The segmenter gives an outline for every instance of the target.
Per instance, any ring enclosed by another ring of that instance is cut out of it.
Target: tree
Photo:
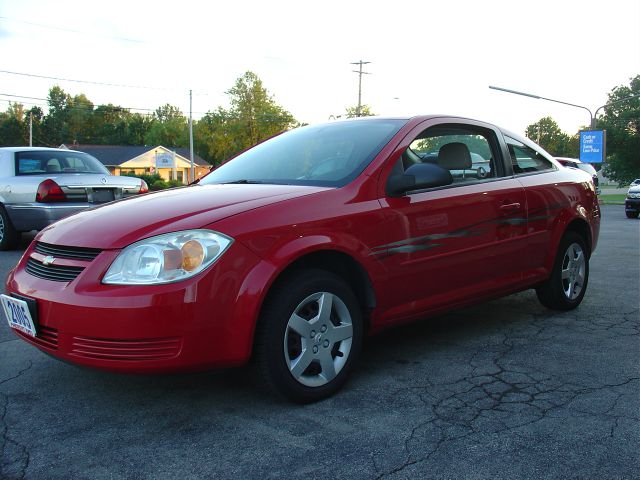
[[[605,175],[621,184],[627,184],[636,178],[640,177],[640,97],[624,100],[631,96],[640,94],[640,75],[636,75],[630,82],[629,86],[621,85],[613,88],[608,97],[607,105],[604,110],[605,114],[597,123],[598,128],[606,129],[606,150],[607,156],[605,168]]]
[[[188,145],[188,123],[186,118],[178,108],[169,104],[157,108],[153,116],[151,125],[144,137],[145,144],[150,145],[162,145],[168,147],[183,147]]]
[[[50,144],[59,145],[65,142],[69,142],[67,135],[67,123],[69,111],[72,103],[71,96],[65,93],[63,89],[56,85],[50,89],[47,101],[49,110],[44,120],[44,134],[46,142]]]
[[[94,141],[94,105],[84,94],[80,94],[73,97],[68,104],[67,110],[65,136],[65,141],[69,141],[72,143],[88,143]]]
[[[577,157],[578,153],[577,141],[561,130],[556,122],[550,116],[542,118],[537,122],[528,126],[525,132],[526,136],[538,144],[552,155],[556,156]]]
[[[106,144],[127,145],[127,128],[131,115],[129,111],[121,107],[110,104],[105,105],[99,105],[94,111],[94,133],[95,131],[94,143],[99,144]]]
[[[10,102],[6,112],[0,114],[0,146],[18,146],[28,144],[28,126],[25,122],[24,108],[22,104]]]
[[[360,113],[358,116],[358,110],[357,106],[351,107],[346,108],[346,118],[353,118],[360,117],[375,116],[376,114],[372,112],[369,105],[361,105],[360,109]]]
[[[234,85],[227,93],[230,98],[230,109],[225,109],[220,106],[217,110],[208,112],[197,124],[194,128],[194,134],[199,151],[204,153],[205,158],[209,158],[218,163],[261,141],[296,125],[294,117],[282,107],[277,104],[273,98],[264,87],[261,81],[255,73],[248,71],[241,77],[237,79]]]

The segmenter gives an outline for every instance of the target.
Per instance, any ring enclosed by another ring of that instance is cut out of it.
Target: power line
[[[79,34],[84,35],[94,36],[111,39],[120,40],[133,43],[145,43],[144,41],[140,40],[123,37],[107,35],[102,35],[94,32],[90,32],[66,28],[21,20],[9,18],[9,17],[0,16],[0,19],[3,20],[18,23],[49,29]]]
[[[155,112],[157,109],[140,108],[132,107],[124,107],[122,106],[109,104],[105,105],[95,105],[91,107],[80,105],[73,105],[65,107],[71,109],[80,109],[89,110],[94,112],[99,111],[107,113],[107,111],[103,110],[96,110],[100,107],[115,107],[119,109],[126,110],[131,110],[151,112]],[[0,96],[10,97],[19,99],[24,98],[32,100],[40,100],[46,102],[50,101],[47,98],[33,97],[19,95],[0,93]],[[48,103],[41,104],[34,104],[36,105],[49,106]],[[11,101],[9,100],[0,99],[0,100]],[[197,113],[202,113],[200,112],[194,112]]]
[[[0,70],[0,73],[3,73],[13,75],[53,80],[89,84],[104,86],[109,86],[123,88],[147,89],[152,90],[179,91],[184,89],[173,88],[132,85],[119,84],[86,80],[73,79],[57,77],[28,73]]]
[[[153,117],[157,109],[142,109],[131,107],[124,107],[117,105],[110,104],[106,105],[102,104],[91,107],[83,105],[75,105],[65,106],[65,110],[70,111],[86,111],[95,114],[107,115],[120,112],[115,110],[103,109],[99,109],[99,107],[114,107],[119,110],[147,117]],[[35,102],[26,102],[19,100],[12,100],[0,98],[0,102],[15,103],[23,105],[27,105],[49,107],[48,103]],[[280,117],[276,114],[257,114],[257,120],[262,123],[267,123],[271,118],[279,119]],[[45,102],[49,100],[44,98],[13,95],[0,93],[0,96],[7,96],[18,99],[25,98],[37,100],[41,100]],[[206,115],[214,112],[210,111],[208,112],[192,112],[193,114]],[[130,110],[139,110],[142,112],[130,112]],[[180,111],[183,117],[188,118]],[[149,113],[142,113],[144,112],[151,112]]]

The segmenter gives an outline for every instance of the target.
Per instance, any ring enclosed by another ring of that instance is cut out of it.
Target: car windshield
[[[406,122],[406,120],[370,119],[365,121],[353,120],[298,128],[275,137],[246,151],[218,168],[202,179],[201,184],[240,183],[259,183],[305,185],[339,187],[344,186],[362,172],[365,168]]]
[[[69,173],[94,173],[98,174],[109,175],[108,169],[99,161],[86,153],[61,150],[59,151],[26,151],[15,153],[16,169],[17,175],[35,175]]]

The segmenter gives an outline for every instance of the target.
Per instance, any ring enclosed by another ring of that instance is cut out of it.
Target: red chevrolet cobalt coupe
[[[252,359],[268,384],[293,401],[310,402],[329,396],[343,385],[357,361],[365,335],[428,315],[532,288],[546,307],[563,310],[578,307],[587,289],[590,257],[598,240],[600,213],[591,175],[579,170],[562,168],[551,156],[526,139],[486,123],[456,117],[426,116],[407,119],[369,118],[298,128],[273,138],[245,152],[207,175],[196,185],[114,202],[61,220],[39,233],[7,280],[2,302],[11,327],[20,337],[52,355],[68,362],[112,371],[145,373],[189,371],[242,365]],[[472,158],[484,158],[482,175],[473,167]]]

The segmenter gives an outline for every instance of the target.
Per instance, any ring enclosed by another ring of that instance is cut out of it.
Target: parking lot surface
[[[12,334],[2,314],[0,329],[0,478],[9,479],[320,478],[360,479],[449,478],[576,478],[625,479],[640,478],[640,221],[626,219],[622,206],[604,206],[600,245],[591,260],[590,284],[580,308],[566,313],[551,312],[540,305],[531,290],[381,334],[368,340],[361,362],[350,382],[335,397],[310,406],[295,406],[256,389],[249,369],[195,375],[150,377],[116,375],[78,368],[52,359]],[[0,276],[3,280],[22,252],[1,252]]]

